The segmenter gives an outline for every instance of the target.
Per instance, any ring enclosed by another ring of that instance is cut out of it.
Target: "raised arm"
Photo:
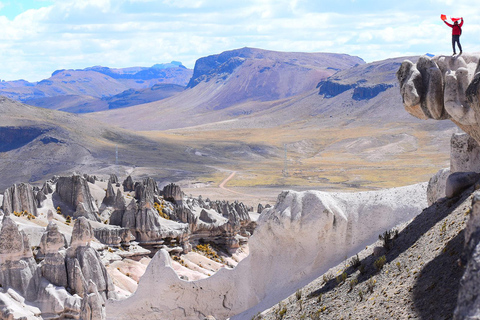
[[[461,23],[459,25],[461,28],[463,25],[463,21],[464,23],[463,16],[461,19]]]
[[[444,23],[450,27],[453,28],[453,25],[449,23],[445,20],[444,19]],[[463,21],[462,22],[463,24]]]

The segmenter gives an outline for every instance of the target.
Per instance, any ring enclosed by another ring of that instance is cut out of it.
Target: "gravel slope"
[[[385,250],[381,239],[358,254],[360,265],[352,265],[352,257],[329,271],[284,301],[259,315],[255,319],[451,319],[455,308],[459,287],[459,282],[464,270],[460,262],[464,241],[464,229],[470,213],[473,187],[458,198],[450,199],[442,198],[407,224],[397,227],[398,235],[394,240],[390,250]],[[385,265],[378,271],[374,263],[384,255],[386,259]],[[341,278],[344,271],[344,280]]]

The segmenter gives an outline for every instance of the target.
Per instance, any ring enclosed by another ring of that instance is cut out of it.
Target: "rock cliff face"
[[[96,221],[100,221],[98,214],[98,209],[89,190],[88,184],[85,178],[79,175],[74,175],[70,177],[59,177],[56,184],[56,192],[63,201],[72,207],[75,211],[73,218],[85,217],[88,219]]]
[[[402,221],[407,221],[420,212],[426,205],[426,184],[373,192],[331,194],[317,191],[297,192],[289,191],[281,194],[275,207],[263,211],[258,226],[250,240],[250,255],[238,264],[234,270],[222,269],[208,279],[188,282],[180,280],[170,265],[168,254],[163,250],[157,252],[140,281],[137,291],[126,301],[107,301],[107,319],[127,319],[129,314],[135,314],[138,318],[147,319],[165,318],[172,319],[202,319],[209,314],[219,319],[251,319],[256,313],[273,305],[344,259],[377,239],[379,233],[391,228]],[[145,309],[145,304],[155,309],[155,313]],[[289,254],[284,254],[287,247]],[[329,247],[326,243],[335,244]]]
[[[3,200],[2,208],[4,212],[8,214],[12,214],[15,212],[19,213],[20,212],[25,211],[36,216],[38,215],[37,210],[37,200],[35,195],[33,191],[33,187],[29,184],[25,183],[21,183],[21,184],[13,186],[5,190]]]

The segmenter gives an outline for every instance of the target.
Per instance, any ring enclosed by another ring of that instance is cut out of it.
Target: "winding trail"
[[[248,194],[235,191],[230,189],[224,186],[229,182],[227,181],[229,181],[235,176],[237,172],[235,171],[233,171],[230,175],[219,184],[219,188],[226,191],[236,194],[238,194],[251,197],[257,197],[254,195]]]

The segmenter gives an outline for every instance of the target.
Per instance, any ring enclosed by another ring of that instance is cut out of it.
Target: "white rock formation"
[[[317,191],[296,192],[292,191],[283,192],[279,197],[275,207],[265,210],[260,217],[258,226],[250,241],[250,255],[246,258],[234,269],[222,269],[210,278],[192,282],[180,280],[171,266],[168,254],[163,250],[159,251],[152,260],[140,282],[136,293],[125,301],[107,301],[107,319],[202,319],[209,314],[219,319],[249,319],[258,312],[273,305],[322,274],[327,270],[376,240],[380,233],[414,217],[427,206],[426,195],[426,183],[417,185],[372,192],[348,193],[328,193]]]

